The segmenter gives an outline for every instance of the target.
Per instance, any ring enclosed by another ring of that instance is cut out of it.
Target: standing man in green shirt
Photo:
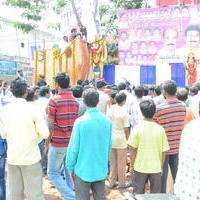
[[[131,163],[133,167],[134,171],[134,177],[133,184],[134,188],[133,192],[136,194],[143,194],[145,191],[145,184],[149,179],[150,183],[150,193],[161,193],[161,179],[162,167],[164,160],[165,156],[164,152],[169,151],[169,147],[165,131],[162,127],[153,121],[153,117],[156,111],[156,106],[152,100],[145,100],[140,103],[140,107],[142,114],[144,118],[143,121],[136,126],[130,136],[127,144],[131,147]]]

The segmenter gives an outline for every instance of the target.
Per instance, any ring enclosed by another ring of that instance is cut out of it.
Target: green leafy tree
[[[22,10],[21,17],[25,19],[26,19],[27,22],[25,23],[18,21],[13,22],[14,26],[20,29],[25,33],[27,33],[36,28],[37,26],[37,22],[42,20],[42,13],[45,8],[45,1],[43,0],[8,0],[7,3],[12,6],[14,7],[21,8]]]

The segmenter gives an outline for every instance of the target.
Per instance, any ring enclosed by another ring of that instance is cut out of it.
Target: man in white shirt
[[[47,124],[47,107],[49,102],[50,94],[50,88],[47,86],[42,86],[40,89],[40,95],[39,99],[34,102],[37,109],[38,113],[40,113],[42,117],[43,117]],[[45,141],[44,139],[40,139],[38,144],[39,144],[40,151],[42,159],[41,160],[42,167],[43,173],[45,176],[47,173],[47,157],[44,152],[45,146]]]
[[[99,94],[99,102],[97,106],[98,109],[104,114],[106,114],[107,110],[107,107],[109,103],[109,99],[110,100],[108,95],[103,92],[104,88],[105,88],[106,84],[103,80],[99,80],[98,82],[97,80],[96,87]]]
[[[49,131],[45,121],[35,110],[33,105],[26,102],[25,98],[27,94],[27,85],[23,80],[17,79],[12,82],[11,86],[11,90],[13,94],[16,98],[13,102],[3,107],[0,116],[0,131],[2,138],[7,140],[8,149],[7,153],[8,173],[8,179],[10,196],[9,199],[12,200],[20,200],[24,199],[24,192],[26,195],[27,199],[36,200],[44,200],[42,189],[42,171],[40,161],[41,157],[38,145],[38,138],[47,138],[49,135]]]

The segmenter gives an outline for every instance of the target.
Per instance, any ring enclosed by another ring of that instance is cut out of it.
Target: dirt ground
[[[47,178],[44,178],[43,190],[44,190],[45,195],[45,199],[48,200],[63,200],[63,199],[58,192],[54,187],[52,187]],[[123,194],[123,193],[127,191],[131,192],[132,189],[131,188],[124,190],[109,190],[106,186],[106,194],[107,200],[124,200],[126,199]],[[107,182],[106,185],[108,184]],[[92,200],[92,198],[90,199]]]

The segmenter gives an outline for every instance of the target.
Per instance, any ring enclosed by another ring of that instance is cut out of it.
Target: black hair
[[[185,89],[180,91],[178,89],[177,94],[177,99],[184,102],[188,99],[188,91]]]
[[[185,86],[185,88],[189,93],[190,87],[190,86]]]
[[[83,91],[83,87],[81,85],[77,85],[73,87],[72,88],[73,96],[76,98],[81,98],[82,96]]]
[[[149,118],[149,119],[153,118],[154,115],[156,111],[156,106],[153,100],[145,100],[141,102],[140,105],[140,109],[142,113],[145,118]]]
[[[86,106],[91,107],[96,107],[99,101],[99,93],[93,88],[88,88],[90,89],[86,89],[83,94],[84,102],[86,105]]]
[[[176,95],[177,87],[176,82],[172,80],[167,80],[169,81],[165,81],[162,85],[164,91],[167,92],[168,95],[175,96]]]
[[[189,25],[185,31],[185,35],[188,35],[186,34],[190,31],[197,31],[200,35],[200,27],[196,25],[190,25],[190,27]]]
[[[106,85],[106,87],[104,88],[108,89],[112,89],[112,86],[110,85]]]
[[[190,92],[191,92],[195,94],[196,96],[198,93],[198,88],[196,86],[192,86],[191,88],[190,86],[190,90],[189,88]]]
[[[55,77],[55,81],[59,86],[60,88],[65,89],[69,88],[70,81],[70,77],[66,74],[64,72],[61,72],[57,73]]]
[[[125,90],[126,88],[126,83],[122,82],[118,84],[118,90],[120,91],[121,90]]]
[[[82,85],[83,80],[82,82],[82,80],[78,80],[77,83],[77,85]]]
[[[58,93],[57,89],[51,89],[51,93],[54,95]]]
[[[74,28],[72,30],[71,28],[71,33],[76,32],[78,31],[76,30],[78,29]]]
[[[96,85],[97,89],[100,89],[104,87],[105,85],[106,87],[106,85],[105,81],[100,80],[98,81],[97,81]]]
[[[117,103],[117,104],[121,104],[122,102],[126,100],[127,96],[124,92],[120,92],[116,94],[115,99]]]
[[[157,96],[161,95],[161,90],[162,92],[161,86],[156,86],[155,88],[155,92]]]
[[[50,93],[50,88],[47,86],[42,86],[40,89],[40,96],[47,96],[45,95]]]
[[[89,80],[86,80],[84,81],[88,86],[90,82],[89,81]]]
[[[39,86],[35,86],[31,89],[33,89],[35,93],[36,90],[38,90],[41,88]]]
[[[155,87],[154,86],[150,86],[149,89],[150,90],[154,91],[155,89]]]
[[[23,97],[26,93],[28,86],[25,82],[20,79],[15,79],[17,80],[12,81],[11,86],[11,91],[15,97]]]
[[[144,88],[141,86],[137,86],[136,88],[135,86],[134,93],[135,91],[135,96],[138,98],[142,98],[144,94]]]
[[[35,92],[33,88],[32,89],[28,89],[28,93],[26,97],[26,99],[29,103],[30,102],[34,101],[34,94]]]
[[[144,86],[144,96],[148,96],[149,90],[150,89],[146,86]]]
[[[114,99],[116,96],[117,92],[110,92],[112,93],[108,94],[110,97]]]

